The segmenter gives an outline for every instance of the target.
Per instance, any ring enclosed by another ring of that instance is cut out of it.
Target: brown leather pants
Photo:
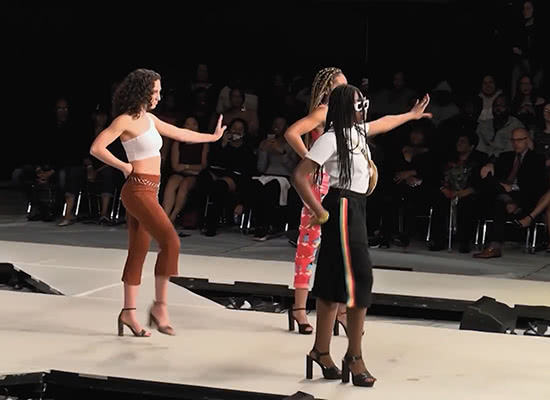
[[[128,254],[122,278],[125,283],[132,285],[140,285],[143,265],[150,246],[151,236],[159,243],[160,250],[158,254],[155,266],[155,276],[173,276],[178,274],[178,263],[180,240],[171,222],[158,201],[158,193],[160,182],[160,176],[136,173],[132,173],[128,178],[121,191],[121,198],[126,210],[129,239]]]

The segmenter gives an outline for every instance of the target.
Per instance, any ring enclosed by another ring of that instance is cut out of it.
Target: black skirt
[[[329,220],[322,226],[321,244],[312,292],[316,297],[324,300],[346,304],[349,308],[370,306],[372,299],[372,287],[373,283],[372,266],[368,250],[368,242],[366,222],[366,195],[346,190],[331,188],[323,201],[323,206],[330,214]]]

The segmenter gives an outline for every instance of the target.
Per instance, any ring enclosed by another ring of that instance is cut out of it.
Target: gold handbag
[[[356,127],[364,132],[365,143],[365,147],[361,150],[364,156],[368,162],[369,174],[370,175],[369,180],[369,184],[367,192],[367,196],[371,195],[375,189],[378,181],[378,170],[376,165],[369,155],[368,144],[367,133],[368,131],[365,126],[362,130],[360,126]]]
[[[367,191],[367,196],[371,195],[375,189],[378,181],[378,170],[376,165],[373,160],[369,157],[369,152],[367,147],[363,152],[364,155],[368,162],[369,174],[370,174],[368,190]],[[368,144],[365,145],[368,146]]]

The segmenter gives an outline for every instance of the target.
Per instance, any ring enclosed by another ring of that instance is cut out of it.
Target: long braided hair
[[[344,73],[339,68],[333,67],[328,67],[321,70],[317,73],[313,82],[308,112],[310,113],[316,109],[319,105],[328,103],[328,101],[333,83],[335,77]],[[311,144],[311,135],[307,134],[305,137],[305,144],[308,149]]]
[[[339,185],[344,188],[349,188],[351,184],[352,168],[352,152],[363,143],[367,144],[367,134],[366,129],[362,129],[357,123],[354,105],[355,101],[355,94],[357,93],[359,99],[364,98],[357,87],[350,85],[340,85],[334,89],[330,95],[325,128],[325,132],[330,129],[334,130],[336,139],[337,147],[338,164],[340,173],[339,180]],[[353,144],[351,132],[353,127],[356,127],[358,135],[363,136],[358,143]]]

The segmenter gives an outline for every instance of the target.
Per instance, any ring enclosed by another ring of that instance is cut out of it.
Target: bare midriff
[[[152,157],[145,159],[132,161],[131,163],[133,167],[133,172],[138,173],[153,175],[160,175],[161,167],[161,159],[160,155],[158,156]]]

